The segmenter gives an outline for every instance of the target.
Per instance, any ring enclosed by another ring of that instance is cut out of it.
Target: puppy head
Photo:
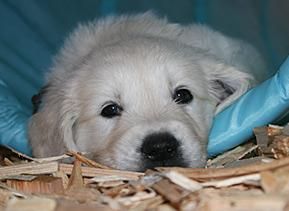
[[[214,114],[222,109],[239,96],[248,88],[249,76],[222,62],[200,50],[164,39],[141,38],[127,40],[113,45],[93,50],[82,60],[69,69],[65,69],[65,65],[57,64],[50,76],[49,81],[50,85],[45,94],[41,110],[31,118],[29,134],[35,156],[46,156],[59,154],[69,150],[92,152],[96,161],[118,169],[141,170],[157,166],[179,166],[200,167],[204,166],[206,159],[207,138]]]

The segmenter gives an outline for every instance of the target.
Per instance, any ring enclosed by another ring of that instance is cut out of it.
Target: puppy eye
[[[122,107],[121,107],[118,105],[114,103],[112,104],[110,104],[104,107],[101,112],[101,116],[105,117],[106,118],[112,118],[116,116],[120,116],[121,114],[122,109],[123,111]]]
[[[193,96],[189,90],[185,89],[179,89],[177,90],[176,90],[173,96],[174,101],[178,104],[186,104],[190,103],[193,99]]]

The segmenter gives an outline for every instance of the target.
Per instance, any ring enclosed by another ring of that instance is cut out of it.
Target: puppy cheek
[[[80,119],[77,125],[74,129],[74,135],[76,144],[78,147],[80,151],[97,153],[107,149],[108,148],[110,138],[109,138],[112,133],[114,126],[115,123],[112,121],[110,122],[100,117],[93,117],[95,118],[87,119]]]
[[[191,105],[188,105],[186,109],[186,113],[190,115],[191,121],[192,126],[197,134],[201,139],[201,143],[207,143],[207,138],[212,124],[217,103],[216,100],[208,98],[209,99],[201,99],[197,97],[196,97]]]

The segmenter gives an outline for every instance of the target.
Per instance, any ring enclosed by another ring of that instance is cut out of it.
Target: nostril
[[[154,133],[156,134],[151,134],[147,136],[144,140],[141,148],[141,152],[146,159],[153,161],[161,161],[168,160],[176,156],[176,155],[178,151],[179,144],[177,140],[174,136],[169,133]]]

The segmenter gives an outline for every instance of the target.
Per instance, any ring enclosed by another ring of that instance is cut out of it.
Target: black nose
[[[182,157],[182,153],[180,149],[180,145],[178,140],[172,135],[169,133],[155,133],[147,136],[144,140],[140,150],[142,154],[145,168],[151,168],[159,166],[185,166],[184,161]]]

